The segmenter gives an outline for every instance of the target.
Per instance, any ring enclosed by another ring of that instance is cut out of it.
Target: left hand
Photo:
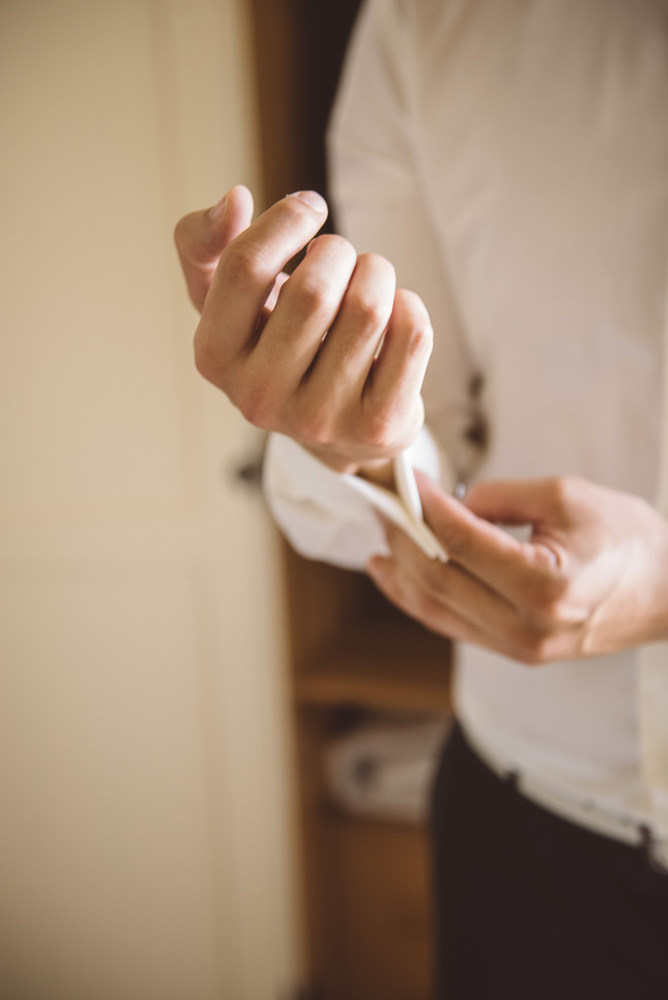
[[[475,643],[531,665],[614,652],[643,643],[668,638],[668,523],[644,500],[573,477],[482,483],[471,490],[463,504],[446,494],[424,475],[417,475],[426,520],[452,559],[446,565],[427,558],[400,529],[388,523],[386,530],[392,556],[372,558],[367,568],[377,586],[393,603],[432,630],[449,637]],[[520,542],[497,525],[531,525],[530,542]]]

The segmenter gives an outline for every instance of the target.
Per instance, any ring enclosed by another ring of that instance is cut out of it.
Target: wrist
[[[352,475],[357,475],[369,481],[388,488],[394,490],[395,486],[394,467],[394,458],[383,458],[362,462],[354,461],[325,445],[316,445],[303,443],[302,446],[324,464],[338,473]]]
[[[397,488],[395,472],[394,459],[389,459],[379,463],[372,463],[359,466],[355,474],[362,478],[373,483],[384,487],[393,492],[397,492]]]

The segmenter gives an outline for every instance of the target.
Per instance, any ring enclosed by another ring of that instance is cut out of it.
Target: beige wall
[[[257,448],[256,438],[222,397],[196,378],[190,357],[195,315],[186,303],[171,243],[172,224],[183,211],[213,202],[233,182],[257,178],[244,0],[3,0],[0,4],[0,120],[2,124],[0,319],[0,995],[8,1000],[209,1000],[279,1000],[297,977],[289,812],[289,751],[284,711],[282,634],[274,537],[259,499],[231,483],[229,468]]]

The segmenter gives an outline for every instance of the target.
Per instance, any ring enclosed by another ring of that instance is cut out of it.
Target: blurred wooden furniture
[[[328,798],[322,766],[328,741],[368,709],[448,715],[449,709],[449,647],[447,642],[422,629],[384,601],[365,577],[301,559],[286,548],[286,571],[293,667],[292,685],[296,737],[306,940],[309,982],[314,1000],[429,1000],[432,960],[428,835],[426,828],[395,822],[361,820],[338,809]]]

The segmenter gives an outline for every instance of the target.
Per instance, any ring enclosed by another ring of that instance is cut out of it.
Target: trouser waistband
[[[512,782],[518,792],[535,804],[568,821],[600,835],[634,846],[645,847],[650,865],[657,871],[668,876],[668,838],[656,836],[648,823],[630,814],[625,814],[606,809],[592,799],[580,799],[566,795],[557,790],[548,787],[504,762],[475,736],[460,722],[462,734],[472,750],[487,767],[503,780]]]

